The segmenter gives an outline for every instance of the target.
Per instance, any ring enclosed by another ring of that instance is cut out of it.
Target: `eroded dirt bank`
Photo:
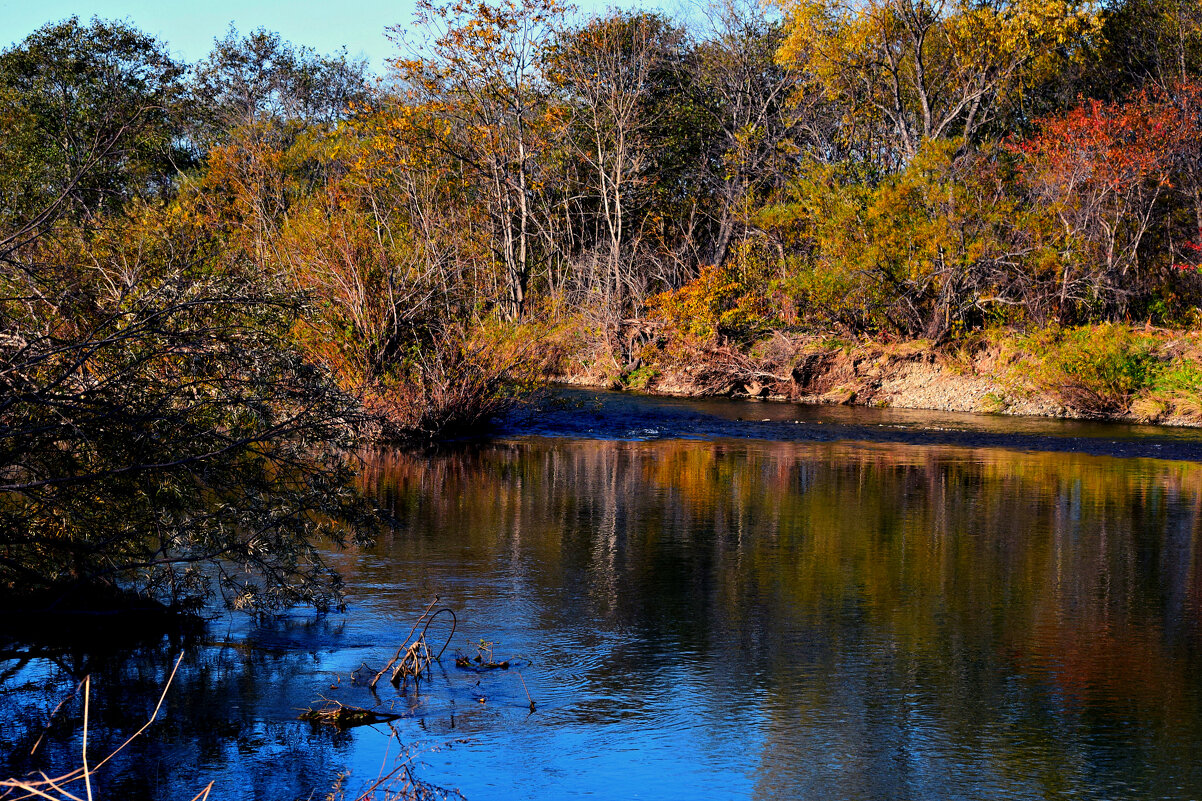
[[[1110,419],[1184,426],[1202,426],[1202,399],[1189,389],[1168,391],[1153,385],[1133,388],[1109,375],[1125,365],[1049,366],[1049,356],[1025,352],[1013,342],[983,341],[955,348],[936,348],[924,341],[888,344],[839,342],[814,338],[789,338],[779,335],[745,352],[725,347],[673,356],[660,352],[653,359],[633,358],[621,369],[614,359],[579,359],[557,378],[564,383],[614,389],[636,389],[655,393],[691,397],[722,396],[798,402],[1070,418]],[[1166,370],[1176,370],[1178,362],[1192,366],[1195,334],[1163,338],[1145,358]]]

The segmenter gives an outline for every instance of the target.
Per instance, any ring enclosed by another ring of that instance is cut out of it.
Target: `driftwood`
[[[306,710],[299,715],[298,719],[314,723],[331,725],[341,730],[347,729],[358,726],[389,722],[400,718],[397,714],[375,710],[343,705],[339,702],[327,700],[323,706]]]

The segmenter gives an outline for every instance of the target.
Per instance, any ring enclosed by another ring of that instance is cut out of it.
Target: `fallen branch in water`
[[[457,618],[453,610],[447,607],[432,611],[440,599],[437,595],[425,609],[401,643],[392,659],[374,676],[369,684],[370,689],[374,690],[380,678],[392,668],[391,683],[395,686],[411,677],[417,680],[423,673],[428,671],[432,662],[439,661],[452,639],[457,628]],[[430,626],[437,617],[445,612],[452,617],[452,626],[445,642],[437,655],[432,655],[426,641],[426,634]],[[422,631],[415,640],[409,641],[420,626]]]
[[[343,730],[358,726],[382,723],[398,719],[399,715],[393,713],[344,705],[339,702],[324,699],[325,703],[322,707],[308,709],[299,714],[298,719],[310,722],[331,725]]]

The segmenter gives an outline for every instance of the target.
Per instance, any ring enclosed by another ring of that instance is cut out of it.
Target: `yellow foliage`
[[[902,136],[905,159],[914,156],[923,140],[971,134],[991,116],[994,106],[1013,100],[1022,89],[1062,68],[1065,58],[1078,58],[1086,44],[1100,37],[1100,18],[1095,0],[997,0],[984,4],[958,0],[939,4],[916,0],[774,0],[787,16],[788,34],[777,56],[781,63],[798,67],[812,78],[804,90],[843,104],[847,116],[891,127]]]

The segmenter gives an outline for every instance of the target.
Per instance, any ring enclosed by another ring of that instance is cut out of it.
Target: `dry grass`
[[[19,778],[0,779],[0,798],[4,801],[22,801],[26,799],[41,799],[52,801],[94,801],[93,776],[149,728],[157,718],[169,689],[183,659],[181,651],[165,684],[157,704],[147,722],[119,746],[98,762],[91,764],[88,753],[91,678],[87,676],[82,682],[84,703],[81,755],[81,766],[58,776],[51,777],[42,772]],[[211,783],[194,796],[191,801],[203,801],[208,798],[213,786]],[[30,754],[37,749],[41,742],[40,737]]]

